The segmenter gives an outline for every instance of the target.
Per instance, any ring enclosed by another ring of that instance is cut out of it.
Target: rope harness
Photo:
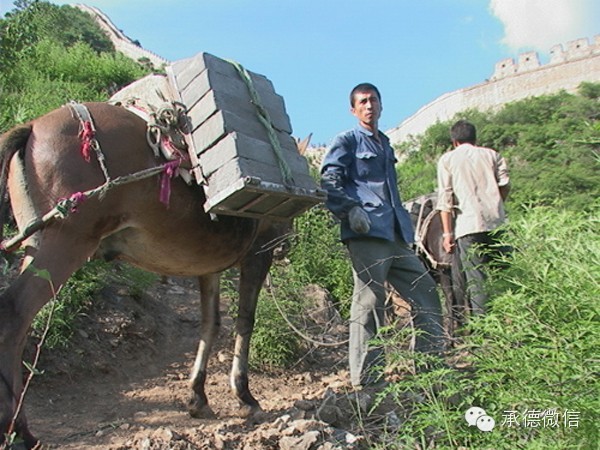
[[[81,192],[74,193],[70,197],[59,200],[56,206],[53,208],[41,218],[33,221],[29,224],[19,233],[13,237],[4,241],[0,245],[0,250],[9,252],[14,250],[26,239],[43,228],[51,221],[55,219],[65,219],[69,214],[77,211],[77,207],[86,200],[97,196],[102,197],[109,190],[117,186],[127,184],[157,175],[166,170],[172,162],[140,171],[132,174],[115,178],[96,188]]]
[[[86,162],[90,163],[90,149],[94,150],[97,159],[106,181],[110,180],[107,168],[105,162],[105,157],[96,138],[96,129],[88,109],[83,104],[72,101],[67,104],[80,123],[80,129],[78,136],[82,142],[81,152],[83,157]]]
[[[433,206],[434,196],[423,196],[410,203],[415,204],[419,206],[419,211],[415,227],[415,245],[417,254],[422,254],[429,262],[434,270],[440,268],[446,268],[450,267],[450,264],[438,261],[425,245],[425,237],[433,220],[439,213]],[[432,210],[426,215],[425,213],[428,209]]]
[[[191,133],[191,125],[185,105],[180,102],[167,100],[163,94],[157,89],[156,93],[163,102],[160,106],[153,105],[141,98],[134,97],[127,99],[124,103],[118,102],[116,104],[125,108],[144,120],[147,124],[146,138],[156,157],[162,155],[168,160],[180,160],[185,161],[189,160],[188,145],[184,135]]]
[[[183,135],[190,132],[189,121],[187,115],[187,111],[184,105],[178,102],[172,102],[161,106],[150,114],[150,120],[148,120],[147,141],[157,157],[162,154],[169,160],[179,159],[184,160],[190,159],[187,154],[188,146]]]
[[[28,238],[45,227],[52,221],[58,219],[65,219],[68,215],[77,211],[78,206],[88,199],[98,196],[101,199],[111,188],[131,183],[162,174],[159,200],[168,206],[170,195],[170,180],[176,173],[182,159],[175,159],[161,165],[141,170],[137,172],[112,179],[109,175],[105,162],[105,157],[96,138],[96,130],[90,113],[86,106],[75,102],[71,102],[66,105],[73,111],[75,117],[80,123],[80,130],[77,136],[82,140],[81,151],[82,156],[87,163],[91,161],[90,149],[93,149],[106,181],[101,185],[95,188],[81,192],[74,193],[67,198],[59,199],[56,205],[40,218],[34,219],[13,237],[0,242],[0,251],[10,252],[16,249]],[[182,104],[176,111],[186,111]],[[163,117],[170,117],[171,112],[165,112]],[[160,119],[165,121],[161,125],[168,130],[167,126],[163,125],[167,119]],[[159,142],[168,142],[160,137]],[[181,120],[177,117],[177,123]],[[174,143],[173,147],[178,148]]]

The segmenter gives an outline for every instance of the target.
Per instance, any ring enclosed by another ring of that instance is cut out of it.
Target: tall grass
[[[409,419],[395,439],[401,449],[403,445],[434,445],[436,449],[454,449],[458,447],[473,449],[596,449],[600,438],[598,430],[600,405],[600,277],[598,225],[598,204],[590,215],[541,207],[529,210],[520,218],[507,226],[507,243],[515,248],[507,267],[491,274],[488,286],[493,295],[491,311],[484,317],[472,319],[469,332],[458,352],[467,353],[462,359],[469,367],[468,372],[445,369],[398,383],[391,390],[396,392],[417,391],[426,393],[425,400],[417,403],[407,414]],[[486,432],[467,424],[463,414],[472,406],[482,407],[497,423],[492,431]]]

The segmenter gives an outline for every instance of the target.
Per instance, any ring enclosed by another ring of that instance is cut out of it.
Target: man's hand
[[[356,233],[361,234],[365,234],[369,232],[371,224],[370,220],[367,213],[360,206],[354,206],[350,211],[348,216],[349,220],[350,228]]]
[[[453,253],[456,245],[455,239],[453,233],[444,233],[443,236],[443,246],[444,250],[448,253]]]

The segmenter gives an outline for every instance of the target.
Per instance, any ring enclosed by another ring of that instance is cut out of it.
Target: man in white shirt
[[[482,267],[490,261],[490,252],[497,243],[493,231],[505,221],[504,203],[509,191],[509,178],[506,161],[499,153],[492,149],[476,146],[476,130],[473,124],[461,119],[451,127],[450,134],[454,149],[444,154],[438,162],[438,200],[437,209],[440,210],[444,233],[443,247],[450,254],[457,248],[467,285],[466,287],[473,315],[485,313],[488,297],[484,289],[485,273]]]

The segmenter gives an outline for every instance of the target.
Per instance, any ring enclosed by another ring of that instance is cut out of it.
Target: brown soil
[[[131,449],[260,449],[299,448],[314,449],[357,448],[353,438],[361,433],[360,424],[349,421],[335,429],[315,417],[315,411],[331,394],[349,395],[346,368],[346,347],[311,348],[293,368],[270,373],[253,370],[250,374],[251,389],[265,411],[252,419],[247,420],[237,417],[237,402],[230,391],[228,380],[233,342],[231,320],[227,312],[227,301],[222,306],[223,326],[209,368],[207,394],[215,415],[214,419],[193,419],[187,414],[186,405],[190,391],[187,378],[194,359],[199,333],[200,319],[199,292],[192,279],[170,279],[156,285],[140,298],[132,297],[123,286],[106,289],[90,311],[79,319],[79,327],[69,351],[44,351],[38,368],[45,373],[34,378],[25,403],[31,431],[44,442],[44,448],[69,450],[80,449],[114,450]],[[305,439],[316,428],[320,437],[311,444],[289,439]],[[301,419],[313,421],[302,431]],[[350,408],[341,415],[353,416]],[[343,340],[347,336],[343,333],[336,338]]]

